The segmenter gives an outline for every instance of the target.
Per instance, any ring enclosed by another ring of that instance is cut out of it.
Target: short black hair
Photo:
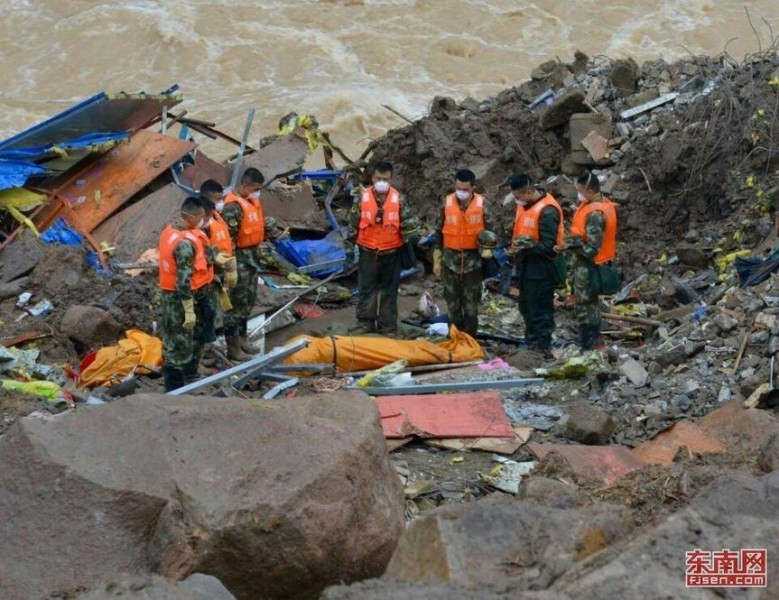
[[[577,184],[583,185],[585,189],[591,190],[595,192],[600,192],[601,188],[600,182],[597,176],[590,171],[581,175],[577,180]]]
[[[256,168],[250,167],[245,170],[241,178],[241,184],[262,184],[266,181],[260,170]]]
[[[380,161],[376,163],[373,169],[373,173],[393,173],[393,166],[390,162],[386,161]]]
[[[204,181],[200,187],[199,193],[202,196],[206,194],[215,193],[222,194],[224,190],[222,185],[214,179],[209,179]]]
[[[197,210],[203,208],[200,198],[195,196],[188,196],[183,202],[180,211],[183,214],[190,214]]]
[[[205,196],[200,195],[200,204],[206,213],[213,213],[215,210],[215,203],[211,200]]]
[[[522,190],[532,186],[532,182],[530,178],[527,174],[516,174],[511,177],[510,182],[510,186],[511,190]]]
[[[459,169],[454,176],[456,180],[464,183],[468,183],[475,184],[476,180],[476,176],[471,170],[467,169]]]

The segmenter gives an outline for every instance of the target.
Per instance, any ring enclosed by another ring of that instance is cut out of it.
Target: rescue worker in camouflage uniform
[[[215,272],[209,258],[209,249],[207,237],[200,229],[204,224],[204,211],[198,197],[188,197],[182,205],[180,222],[166,227],[161,234],[159,246],[159,283],[161,290],[161,322],[163,346],[163,373],[166,392],[183,386],[187,380],[198,378],[197,367],[200,349],[205,345],[214,341],[213,324],[215,313],[213,294],[211,286]]]
[[[397,299],[401,267],[399,251],[409,241],[413,242],[418,233],[420,225],[406,199],[390,184],[393,168],[389,162],[378,162],[372,171],[372,186],[363,189],[359,198],[354,203],[350,212],[348,242],[356,245],[359,251],[358,264],[359,290],[357,307],[358,333],[379,333],[390,336],[397,335]]]
[[[511,178],[510,185],[516,204],[516,209],[510,253],[514,253],[520,288],[519,308],[525,324],[525,340],[528,348],[545,353],[550,352],[552,336],[555,328],[554,309],[555,268],[553,262],[557,255],[556,247],[563,243],[564,236],[563,213],[555,198],[543,189],[533,185],[528,175],[520,174]]]
[[[595,348],[599,341],[601,325],[601,314],[599,298],[592,286],[592,278],[596,265],[609,264],[616,256],[617,217],[616,210],[611,200],[601,195],[599,178],[591,173],[585,173],[577,181],[577,195],[580,202],[574,215],[569,236],[564,244],[573,254],[572,280],[575,301],[574,314],[580,326],[580,345],[582,349],[589,350]]]
[[[479,309],[482,293],[482,259],[492,258],[492,253],[496,246],[497,238],[492,229],[489,209],[483,196],[474,192],[476,177],[472,170],[462,169],[455,174],[455,192],[447,195],[436,232],[436,247],[434,251],[433,270],[436,277],[442,278],[450,323],[473,337],[477,334],[479,323]]]
[[[223,313],[232,307],[229,297],[228,290],[237,284],[237,266],[233,251],[229,228],[222,218],[220,212],[224,205],[222,185],[214,180],[207,180],[202,184],[199,192],[202,205],[205,213],[205,225],[202,229],[208,238],[212,252],[215,265],[215,276],[212,286],[216,311],[214,325],[215,329],[223,326]],[[211,344],[207,344],[203,351],[203,356],[200,360],[200,364],[207,368],[216,365],[216,357],[211,354]]]
[[[237,264],[237,282],[229,291],[232,308],[224,313],[224,330],[228,352],[228,358],[235,361],[245,361],[258,352],[259,348],[250,343],[247,337],[247,323],[256,299],[258,287],[258,274],[261,267],[260,258],[260,246],[266,239],[266,221],[259,195],[264,183],[264,176],[257,168],[248,168],[244,172],[237,190],[229,192],[225,197],[222,217],[228,228]]]

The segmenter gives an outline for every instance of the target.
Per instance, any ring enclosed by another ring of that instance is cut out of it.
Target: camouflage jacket
[[[538,225],[539,233],[539,240],[534,246],[520,251],[516,256],[517,271],[520,276],[529,279],[544,279],[550,276],[553,268],[552,260],[556,257],[555,247],[557,240],[557,233],[560,219],[559,214],[554,207],[548,206],[541,211]]]
[[[603,240],[606,222],[604,214],[599,211],[594,211],[587,216],[585,226],[586,240],[581,247],[576,248],[575,255],[577,261],[588,264],[592,264],[594,258],[600,250]]]

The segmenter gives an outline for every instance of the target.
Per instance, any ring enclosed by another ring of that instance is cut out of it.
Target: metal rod
[[[477,360],[458,363],[446,363],[426,365],[421,365],[404,369],[405,372],[416,373],[424,373],[462,368],[472,366],[476,366],[485,362],[482,360]],[[364,371],[348,372],[349,376],[363,376],[373,371],[371,370],[362,370]]]
[[[542,384],[545,380],[541,378],[522,378],[520,379],[512,379],[483,381],[440,383],[393,387],[368,387],[348,386],[343,389],[359,390],[373,396],[396,395],[429,394],[440,392],[469,391],[497,389],[508,389]]]
[[[275,386],[266,392],[263,396],[263,400],[270,400],[274,398],[279,394],[284,391],[298,384],[299,382],[298,378],[288,378],[287,380],[280,383]]]
[[[234,190],[237,186],[239,175],[243,162],[243,156],[245,151],[255,112],[255,108],[253,106],[248,113],[243,134],[230,182],[230,189]]]
[[[252,369],[258,368],[278,361],[306,347],[309,343],[308,339],[302,338],[286,345],[278,347],[266,354],[257,357],[228,369],[189,384],[167,393],[169,395],[182,395],[228,378],[233,375]]]
[[[339,266],[344,263],[345,259],[341,258],[322,262],[314,264],[302,266],[297,268],[298,272],[304,274],[323,269],[335,266]]]

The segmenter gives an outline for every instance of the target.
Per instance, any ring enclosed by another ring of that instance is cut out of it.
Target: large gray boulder
[[[593,600],[633,597],[639,598],[779,598],[779,566],[771,557],[779,555],[779,470],[758,479],[745,475],[733,475],[720,478],[701,491],[690,506],[629,540],[612,546],[569,571],[554,584],[551,589],[569,594],[571,598]],[[697,549],[708,551],[766,548],[768,552],[768,588],[754,588],[749,591],[733,590],[723,596],[720,590],[685,587],[685,552]]]
[[[508,582],[516,584],[516,590],[543,590],[576,563],[632,531],[632,518],[627,510],[617,506],[602,504],[580,509],[564,510],[511,499],[486,499],[478,502],[441,507],[414,522],[403,535],[388,566],[384,577],[404,582],[441,582],[470,586]]]
[[[391,468],[374,403],[362,392],[341,392],[272,403],[236,398],[140,395],[50,418],[29,418],[18,422],[0,441],[0,598],[29,598],[81,589],[115,574],[159,573],[174,580],[198,572],[216,576],[238,598],[311,597],[328,585],[381,575],[403,529],[404,506],[398,477]]]

